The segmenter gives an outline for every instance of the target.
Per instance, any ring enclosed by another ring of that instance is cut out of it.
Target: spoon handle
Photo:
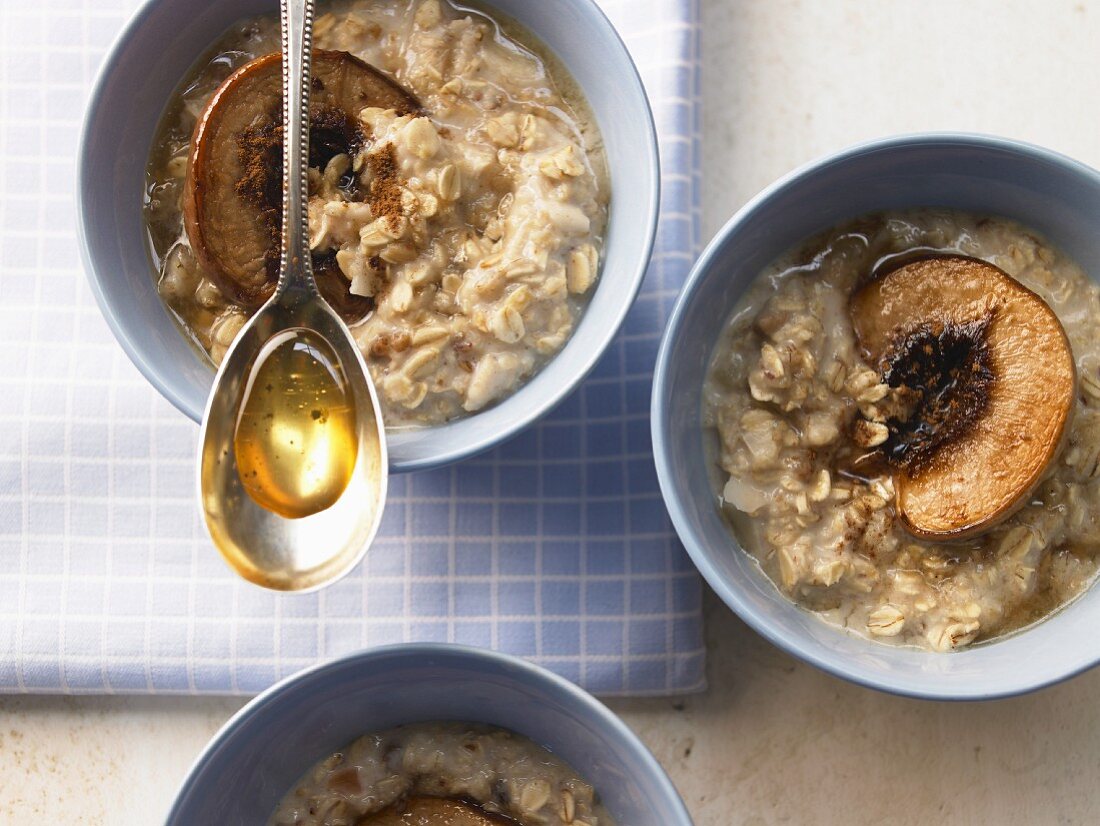
[[[308,185],[309,115],[314,0],[281,0],[281,36],[283,56],[283,209],[280,275],[276,288],[276,297],[291,292],[300,293],[302,298],[317,296],[308,243]]]

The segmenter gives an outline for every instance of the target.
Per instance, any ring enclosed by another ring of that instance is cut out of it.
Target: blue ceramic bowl
[[[564,759],[597,789],[606,807],[621,826],[691,826],[691,819],[670,780],[636,736],[607,708],[573,684],[522,660],[478,649],[450,645],[420,644],[384,647],[362,652],[306,670],[266,691],[238,712],[211,741],[184,781],[166,822],[167,826],[213,825],[248,826],[265,823],[280,799],[313,764],[363,734],[401,724],[441,720],[476,722],[506,728],[524,735]]]
[[[712,351],[733,307],[755,276],[782,253],[809,236],[870,211],[924,206],[954,208],[1010,217],[1044,234],[1095,278],[1100,277],[1100,173],[1063,156],[1023,143],[977,135],[929,134],[894,138],[857,146],[799,169],[759,194],[724,226],[695,265],[674,310],[659,353],[652,403],[652,434],[661,488],[679,536],[710,585],[743,620],[779,647],[833,674],[869,687],[899,694],[938,699],[984,699],[1022,693],[1067,678],[1100,662],[1100,593],[1091,592],[1048,620],[1016,635],[948,655],[891,647],[846,634],[789,603],[737,545],[718,507],[713,478],[717,471],[705,458],[705,440],[716,440],[701,424],[701,389]]]
[[[238,18],[279,10],[274,0],[148,0],[121,35],[103,65],[87,110],[79,155],[79,225],[84,266],[103,314],[133,363],[163,395],[190,418],[200,421],[215,372],[184,337],[157,296],[141,213],[145,169],[157,122],[176,84],[216,38]],[[597,362],[617,331],[640,287],[654,238],[658,209],[658,159],[655,129],[645,93],[628,51],[593,0],[556,0],[552,3],[490,0],[482,5],[504,12],[534,32],[566,65],[584,92],[601,129],[610,168],[612,200],[600,281],[584,316],[564,348],[540,373],[507,400],[474,416],[441,426],[391,434],[389,444],[390,468],[399,471],[436,466],[484,451],[522,430],[570,393]]]

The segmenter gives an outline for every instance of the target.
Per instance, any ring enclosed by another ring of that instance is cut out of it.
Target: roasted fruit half
[[[276,52],[256,59],[237,70],[217,89],[202,114],[193,133],[183,203],[186,233],[198,260],[215,283],[236,304],[255,309],[271,296],[278,277],[282,212],[282,55]],[[349,53],[317,50],[313,52],[310,124],[310,165],[322,167],[340,152],[354,156],[366,140],[357,116],[364,107],[377,107],[406,112],[418,110],[417,100],[386,76]],[[348,281],[336,267],[334,256],[314,256],[314,268],[321,293],[345,319],[360,318],[372,309],[370,299],[350,294]]]
[[[890,437],[884,448],[894,473],[897,513],[910,532],[921,537],[938,539],[965,538],[995,525],[1023,504],[1061,449],[1068,431],[1076,393],[1076,367],[1065,331],[1050,307],[1037,295],[991,263],[963,256],[939,255],[920,258],[878,275],[852,295],[850,316],[864,356],[878,368],[887,384],[899,389],[908,412],[888,422]]]

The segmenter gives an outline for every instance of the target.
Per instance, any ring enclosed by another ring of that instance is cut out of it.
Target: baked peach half
[[[206,273],[232,301],[246,308],[255,309],[272,295],[279,271],[282,207],[282,54],[274,53],[253,60],[233,73],[215,92],[200,117],[193,133],[183,199],[184,222],[189,242]],[[316,50],[313,54],[310,123],[310,166],[324,169],[329,160],[344,152],[353,158],[368,139],[357,117],[363,108],[377,107],[405,112],[418,110],[416,98],[370,65],[345,52]],[[373,308],[372,299],[351,294],[348,279],[339,271],[333,256],[314,256],[313,264],[320,292],[346,320],[361,318]],[[356,184],[353,177],[347,178],[349,190]]]
[[[1043,299],[989,262],[958,255],[934,255],[915,260],[879,275],[854,293],[848,309],[862,351],[890,386],[900,388],[909,416],[888,421],[890,436],[884,448],[894,474],[897,513],[911,534],[930,539],[964,538],[990,528],[1016,511],[1027,499],[1063,446],[1076,400],[1076,369],[1070,345],[1059,319]]]

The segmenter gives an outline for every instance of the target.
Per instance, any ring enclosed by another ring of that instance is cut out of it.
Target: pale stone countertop
[[[788,658],[756,636],[712,598],[708,601],[711,691],[683,700],[621,701],[612,704],[653,749],[681,790],[699,826],[751,823],[1099,822],[1100,803],[1100,671],[1024,698],[983,704],[936,704],[888,697],[841,682]],[[977,130],[1028,139],[1100,167],[1100,1],[1040,0],[703,0],[705,76],[705,232],[707,236],[759,189],[797,165],[853,142],[890,133],[934,129]],[[241,702],[219,698],[0,698],[0,823],[159,824],[181,777],[200,748]]]

